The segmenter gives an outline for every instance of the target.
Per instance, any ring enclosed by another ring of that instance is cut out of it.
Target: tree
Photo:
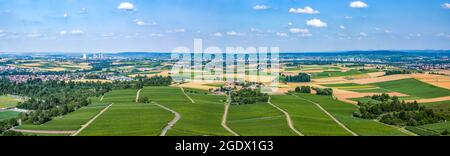
[[[302,87],[297,87],[295,88],[295,92],[300,93],[311,93],[311,87],[309,86],[300,86]]]
[[[140,96],[138,99],[138,103],[150,103],[150,101],[148,97],[144,96]]]

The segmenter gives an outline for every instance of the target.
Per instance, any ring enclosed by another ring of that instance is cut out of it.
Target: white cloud
[[[223,36],[222,33],[218,32],[211,34],[211,36],[218,37],[222,37]]]
[[[440,33],[435,36],[440,37],[450,38],[450,34],[442,33]]]
[[[235,32],[236,31],[232,31],[225,33],[229,36],[243,36],[246,34]]]
[[[155,37],[163,37],[164,35],[165,34],[157,33],[154,33],[150,34],[150,36]]]
[[[301,33],[306,34],[304,33],[309,33],[309,30],[307,29],[295,28],[291,28],[288,30],[292,33]]]
[[[41,35],[43,34],[35,33],[29,33],[31,34],[27,34],[27,37],[31,38],[35,38],[43,36]]]
[[[289,25],[287,26],[292,26],[294,24],[291,22],[286,23]]]
[[[58,33],[61,35],[66,35],[67,33],[67,31],[63,30]]]
[[[442,7],[446,9],[450,9],[450,3],[445,3],[441,5]]]
[[[129,2],[124,2],[120,3],[120,4],[117,8],[121,10],[132,11],[136,10],[135,9],[135,8],[134,4],[133,4]]]
[[[72,30],[71,33],[73,35],[83,35],[84,33],[84,31],[80,30]]]
[[[148,23],[141,19],[136,19],[132,21],[137,25],[142,26],[153,26],[158,24],[155,22]]]
[[[421,37],[423,35],[419,33],[414,33],[416,34],[409,34],[409,36],[414,37]]]
[[[354,17],[350,16],[346,16],[343,18],[348,19],[352,19]]]
[[[355,1],[351,2],[349,6],[352,8],[366,8],[369,6],[367,4],[361,1]]]
[[[63,18],[68,18],[69,17],[68,13],[64,13],[63,16]]]
[[[361,36],[365,36],[363,37],[368,36],[368,34],[364,32],[360,32],[359,35]]]
[[[339,28],[344,30],[345,28],[346,30],[346,27],[342,25],[340,25]]]
[[[386,33],[392,33],[394,31],[390,30],[387,30],[387,29],[383,31]]]
[[[116,34],[112,33],[106,33],[101,35],[103,36],[101,37],[112,37]]]
[[[82,14],[86,14],[87,13],[87,9],[85,8],[81,8],[81,10],[77,13]]]
[[[300,34],[296,36],[303,37],[309,37],[314,36],[312,34],[308,33],[304,34]]]
[[[4,33],[5,31],[0,29],[0,33]]]
[[[288,37],[288,34],[286,33],[282,33],[278,32],[277,31],[276,36],[281,37]]]
[[[299,14],[319,14],[320,12],[308,6],[304,7],[306,8],[300,8],[294,9],[296,8],[290,8],[289,11],[290,13]]]
[[[309,20],[305,23],[309,26],[316,27],[327,27],[327,23],[323,22],[319,19],[310,19],[312,20]]]
[[[186,30],[182,28],[178,29],[175,29],[174,32],[179,33],[186,32]]]
[[[255,10],[265,10],[270,9],[270,7],[265,5],[256,5],[252,8]]]

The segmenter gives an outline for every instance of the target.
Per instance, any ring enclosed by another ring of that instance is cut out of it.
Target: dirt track
[[[228,127],[227,122],[227,117],[229,108],[231,101],[231,99],[229,95],[227,98],[227,102],[225,103],[224,112],[222,119],[221,125],[223,126],[221,127],[225,127],[224,128],[235,136],[239,136],[239,134],[234,131],[230,128]]]
[[[160,135],[161,136],[165,136],[168,130],[170,130],[176,123],[181,117],[181,115],[177,112],[171,109],[157,103],[154,103],[155,105],[160,107],[174,114],[176,116],[167,124],[168,125],[164,127]]]
[[[339,125],[354,136],[358,136],[358,134],[354,132],[347,127],[338,120],[330,113],[326,110],[319,104],[304,98],[300,97],[296,95],[293,95],[299,98],[314,104],[325,113],[331,118]]]
[[[76,132],[77,131],[62,131],[46,130],[24,130],[12,128],[13,129],[9,129],[12,131],[26,133],[30,133],[45,134],[72,134]]]
[[[87,127],[93,122],[102,114],[109,108],[114,104],[112,103],[106,107],[100,112],[85,124],[83,125],[82,126],[82,127],[71,135],[71,136],[75,136],[77,135]]]
[[[270,95],[267,103],[280,111],[285,115],[288,125],[292,131],[294,131],[297,135],[302,136],[304,136],[301,132],[296,129],[295,128],[292,121],[290,116],[289,113],[275,105],[270,102],[271,98]]]

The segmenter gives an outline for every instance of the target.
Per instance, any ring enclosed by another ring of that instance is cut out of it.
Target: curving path
[[[138,98],[139,100],[140,93],[142,89],[139,89],[137,92],[136,99],[135,97],[135,102],[138,103]]]
[[[162,108],[168,111],[169,111],[175,115],[174,119],[173,119],[167,124],[168,125],[164,127],[160,135],[161,136],[165,136],[168,130],[170,130],[176,123],[181,117],[181,115],[177,112],[171,109],[157,103],[153,102],[153,104]]]
[[[338,120],[330,113],[327,111],[319,104],[304,98],[298,96],[294,94],[292,94],[296,97],[304,100],[314,104],[326,114],[331,118],[339,125],[350,133],[354,136],[358,136],[358,134],[354,132],[347,127]]]
[[[271,98],[270,95],[267,103],[280,111],[285,115],[288,125],[292,131],[294,131],[297,135],[302,136],[304,136],[301,132],[296,129],[295,128],[292,121],[290,116],[289,113],[282,109],[270,102],[271,100]]]
[[[227,116],[229,108],[231,101],[231,100],[230,96],[227,96],[227,102],[225,104],[224,113],[223,115],[221,124],[224,128],[235,136],[239,136],[239,134],[234,131],[229,127],[227,125]]]

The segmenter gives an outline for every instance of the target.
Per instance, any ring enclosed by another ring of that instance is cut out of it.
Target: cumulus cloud
[[[67,31],[63,30],[58,33],[61,35],[66,35],[67,33]]]
[[[68,13],[64,13],[63,16],[63,18],[68,18],[69,17]]]
[[[112,33],[106,33],[101,35],[103,36],[101,37],[112,37],[116,34]]]
[[[362,1],[355,1],[351,2],[349,6],[352,8],[366,8],[369,6],[367,4]]]
[[[309,33],[309,30],[307,29],[295,28],[291,28],[288,30],[292,33],[301,33],[306,34],[304,33]]]
[[[414,33],[416,34],[409,34],[410,37],[421,37],[423,35],[419,33]]]
[[[350,16],[346,16],[343,18],[348,19],[352,19],[354,17]]]
[[[450,34],[442,33],[440,33],[435,36],[440,37],[450,38]]]
[[[309,26],[316,27],[327,27],[327,23],[323,22],[319,19],[310,19],[312,20],[309,20],[305,23]]]
[[[83,35],[84,33],[84,31],[80,30],[72,30],[71,33],[73,35]]]
[[[223,36],[222,33],[218,32],[211,34],[211,36],[218,37],[222,37]]]
[[[87,14],[87,9],[85,8],[81,8],[81,10],[77,13],[82,14]]]
[[[43,35],[39,33],[31,33],[26,35],[26,36],[30,38],[35,38],[40,37]]]
[[[289,25],[287,26],[292,26],[294,24],[291,22],[286,23]]]
[[[346,27],[342,25],[340,25],[339,28],[344,30],[345,28],[346,30]]]
[[[157,33],[154,33],[150,34],[150,36],[155,37],[163,37],[164,35],[165,34]]]
[[[121,2],[117,8],[121,10],[132,11],[136,10],[135,9],[135,8],[134,4],[133,4],[129,2],[122,2],[122,4]]]
[[[288,34],[286,33],[277,32],[276,35],[276,36],[281,37],[288,37]]]
[[[174,32],[181,33],[187,31],[185,29],[181,28],[179,29],[175,29]]]
[[[441,5],[442,7],[446,9],[450,9],[450,3],[445,3]]]
[[[319,14],[320,12],[318,11],[313,9],[312,7],[307,6],[303,8],[296,8],[298,9],[292,8],[290,8],[289,11],[290,13],[299,14]]]
[[[255,10],[265,10],[270,9],[270,7],[265,5],[256,5],[252,8]]]
[[[244,34],[243,33],[239,33],[234,31],[230,31],[226,33],[228,36],[244,36]]]
[[[360,32],[359,35],[364,37],[367,36],[368,36],[368,34],[364,32]]]
[[[134,22],[134,23],[139,26],[153,26],[158,24],[156,22],[152,22],[148,23],[141,19],[136,19],[132,21]]]

